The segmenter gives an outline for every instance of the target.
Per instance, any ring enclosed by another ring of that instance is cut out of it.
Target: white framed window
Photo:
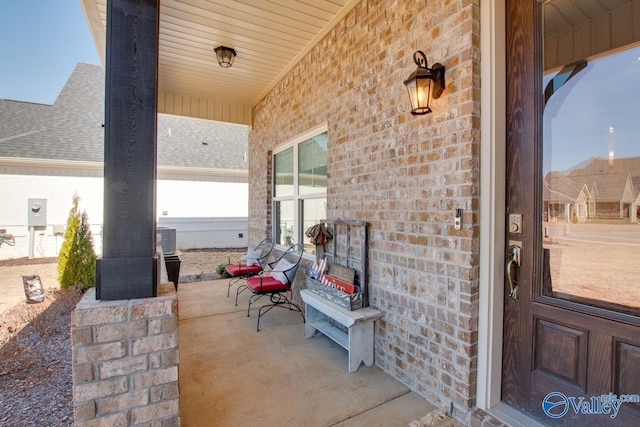
[[[314,128],[276,147],[273,154],[273,236],[275,244],[287,247],[297,243],[302,243],[306,251],[313,253],[315,248],[304,234],[306,229],[326,218],[327,172],[327,125],[325,124]]]

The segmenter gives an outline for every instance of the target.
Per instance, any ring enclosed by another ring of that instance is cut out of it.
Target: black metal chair
[[[291,289],[303,252],[303,245],[297,244],[292,246],[286,251],[275,261],[268,264],[269,271],[265,270],[257,275],[248,278],[244,286],[252,292],[248,305],[247,316],[250,316],[251,305],[263,296],[268,295],[270,299],[271,303],[260,307],[258,312],[257,331],[259,331],[260,318],[275,307],[281,307],[300,312],[304,321],[304,315],[300,307],[292,301],[287,294],[291,294]],[[236,296],[236,306],[238,296],[243,290],[238,289]]]
[[[250,277],[259,274],[263,269],[273,248],[273,243],[271,239],[267,238],[262,241],[252,250],[248,250],[247,254],[240,259],[237,263],[232,264],[229,260],[225,270],[232,277],[229,281],[228,288],[227,297],[230,297],[230,288],[241,280],[245,280]]]

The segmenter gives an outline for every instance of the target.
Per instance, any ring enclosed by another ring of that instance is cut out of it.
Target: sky
[[[53,104],[78,62],[101,65],[94,42],[85,19],[79,0],[0,0],[0,99],[4,99],[45,104]]]
[[[589,61],[587,67],[578,74],[552,96],[544,111],[544,174],[550,170],[561,171],[569,169],[593,157],[609,158],[616,159],[640,156],[640,45],[597,60]]]

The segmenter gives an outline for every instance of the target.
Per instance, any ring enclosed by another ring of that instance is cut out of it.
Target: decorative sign
[[[355,286],[337,278],[330,275],[325,274],[320,282],[329,287],[348,294],[354,294],[356,291],[356,286]]]

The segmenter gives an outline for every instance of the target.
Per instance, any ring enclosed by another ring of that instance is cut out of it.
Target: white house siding
[[[231,182],[210,182],[204,181],[200,182],[169,180],[159,180],[157,184],[157,216],[181,217],[246,217],[248,210],[248,184]]]
[[[239,182],[224,182],[159,180],[157,184],[157,205],[158,227],[174,228],[176,232],[176,249],[180,250],[204,248],[243,248],[247,247],[248,184]]]
[[[103,218],[103,179],[101,170],[80,170],[58,169],[55,175],[40,175],[42,168],[31,170],[27,168],[20,173],[8,173],[0,168],[0,192],[2,196],[0,206],[0,227],[14,236],[16,246],[0,245],[0,259],[20,258],[29,256],[28,199],[39,198],[47,200],[45,230],[35,230],[33,256],[36,258],[57,257],[64,236],[54,233],[65,226],[71,208],[74,192],[80,196],[79,209],[87,211],[97,254],[101,254],[101,234]],[[248,184],[239,182],[183,181],[160,179],[157,186],[157,214],[160,218],[165,210],[170,217],[200,217],[204,223],[208,217],[245,217],[245,231],[236,231],[237,225],[224,226],[235,236],[234,240],[225,238],[224,248],[233,242],[238,247],[246,246],[246,222],[248,199]],[[183,248],[213,247],[210,242],[201,240],[199,233],[179,234],[179,244]],[[244,233],[244,240],[237,237],[238,233]],[[216,237],[216,242],[224,241]]]
[[[159,218],[158,227],[172,228],[175,229],[175,247],[177,251],[190,249],[213,248],[247,248],[247,228],[248,220],[247,216],[239,217],[201,218],[202,217],[186,218],[164,217]]]
[[[102,188],[102,178],[93,176],[47,176],[31,174],[3,174],[1,180],[0,191],[2,198],[0,205],[0,228],[6,229],[8,233],[13,235],[15,240],[15,247],[4,244],[0,247],[0,259],[18,258],[28,256],[30,236],[28,225],[28,199],[35,198],[46,199],[46,221],[47,225],[44,230],[39,229],[35,231],[34,242],[34,258],[55,257],[58,253],[63,240],[63,236],[54,234],[54,226],[61,226],[63,231],[72,205],[72,199],[75,192],[80,196],[79,210],[86,210],[88,215],[94,240],[95,251],[100,251],[101,243],[100,233],[103,211]]]

